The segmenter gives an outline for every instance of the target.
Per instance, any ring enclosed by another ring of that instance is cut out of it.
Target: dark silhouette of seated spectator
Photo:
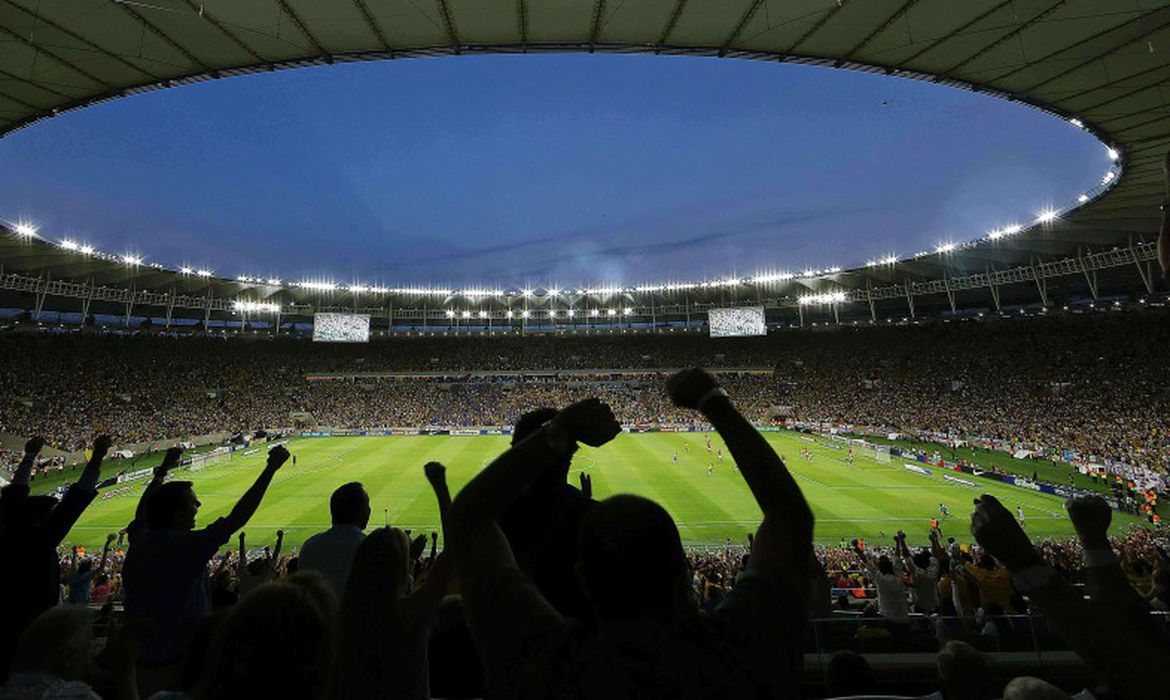
[[[364,531],[368,525],[371,512],[369,497],[361,482],[351,482],[338,487],[330,497],[330,509],[332,525],[328,530],[309,537],[302,545],[299,556],[300,570],[319,572],[326,578],[339,598],[343,595],[350,566],[357,549],[365,537]]]
[[[194,695],[197,700],[256,700],[260,698],[303,698],[314,700],[329,698],[336,644],[334,630],[336,602],[329,586],[318,574],[302,572],[282,580],[262,585],[241,599],[227,614],[214,635],[209,659]]]
[[[709,374],[691,369],[671,378],[666,388],[675,405],[700,411],[722,436],[764,515],[752,546],[748,567],[715,611],[701,615],[691,590],[689,565],[675,523],[661,506],[645,498],[622,494],[598,503],[583,517],[579,539],[581,576],[598,625],[596,632],[566,621],[521,571],[497,523],[510,506],[550,463],[568,458],[578,441],[598,448],[621,432],[611,410],[595,398],[575,403],[495,460],[457,495],[449,517],[448,546],[455,555],[490,697],[782,697],[798,695],[803,631],[807,621],[813,516],[791,474],[760,433],[738,413]]]
[[[10,678],[0,691],[0,700],[26,700],[30,698],[59,698],[97,700],[101,697],[88,683],[94,679],[108,679],[112,684],[108,691],[119,698],[132,700],[138,697],[135,680],[135,655],[141,642],[144,626],[141,620],[132,619],[109,635],[103,651],[101,668],[92,657],[94,646],[94,627],[89,613],[85,608],[73,606],[59,606],[40,613],[25,629],[19,638]]]
[[[547,601],[566,617],[588,620],[589,606],[575,571],[578,558],[577,543],[578,530],[583,516],[595,502],[567,481],[575,448],[562,455],[556,455],[540,466],[539,475],[520,495],[498,522],[521,569],[533,582]],[[542,408],[523,414],[514,427],[511,444],[516,445],[538,431],[559,413],[556,409]]]
[[[45,441],[33,437],[26,444],[23,458],[10,483],[0,491],[0,561],[4,561],[5,571],[0,577],[0,598],[6,609],[0,617],[0,683],[5,679],[20,632],[39,614],[57,604],[60,593],[60,568],[57,549],[77,520],[95,497],[102,462],[113,442],[107,435],[95,439],[91,456],[81,475],[60,500],[50,496],[30,496],[29,486],[33,464]]]
[[[411,590],[409,537],[398,528],[381,528],[372,532],[357,549],[341,605],[338,671],[335,697],[347,699],[393,697],[426,700],[430,698],[427,649],[429,637],[448,584],[449,564],[447,555],[439,555],[416,589]]]
[[[1048,682],[1038,678],[1027,676],[1021,676],[1010,681],[1004,689],[1003,700],[1069,700],[1069,695],[1064,691]]]
[[[143,694],[176,687],[186,647],[202,619],[210,612],[208,562],[236,531],[243,527],[256,511],[275,473],[290,456],[286,448],[279,446],[269,451],[265,469],[228,514],[201,529],[195,529],[196,517],[200,504],[190,481],[164,481],[169,470],[178,464],[182,452],[177,448],[170,448],[141,498],[133,521],[128,528],[129,545],[123,569],[126,612],[148,618],[153,625],[142,651],[141,681]]]
[[[877,686],[873,672],[867,660],[855,651],[849,650],[839,650],[831,655],[824,669],[825,697],[841,697],[876,694]]]
[[[988,700],[998,696],[992,688],[991,666],[985,655],[967,643],[959,641],[949,641],[938,654],[937,659],[938,678],[942,697],[946,700]]]

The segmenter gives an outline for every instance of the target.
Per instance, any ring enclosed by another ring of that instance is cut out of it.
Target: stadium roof
[[[1089,198],[1022,232],[1002,232],[969,245],[847,271],[827,271],[802,279],[738,280],[726,287],[755,286],[754,295],[796,299],[799,295],[844,293],[852,300],[946,293],[953,309],[955,291],[1027,282],[1045,298],[1045,279],[1081,274],[1096,296],[1095,271],[1124,268],[1152,289],[1151,261],[1163,194],[1162,156],[1170,146],[1170,116],[1162,90],[1170,74],[1170,1],[1134,0],[541,0],[77,0],[66,2],[0,0],[0,135],[53,116],[110,99],[217,78],[310,65],[429,56],[565,51],[682,54],[824,65],[930,81],[985,93],[1044,109],[1087,128],[1118,153],[1118,167]],[[128,288],[143,291],[310,304],[321,295],[393,295],[405,303],[419,295],[384,290],[293,287],[256,280],[224,280],[65,249],[57,243],[14,234],[0,237],[0,273],[55,280],[60,285]],[[625,290],[630,297],[676,289]],[[720,286],[686,288],[698,295]]]

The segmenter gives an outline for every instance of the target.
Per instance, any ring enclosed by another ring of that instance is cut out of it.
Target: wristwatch
[[[717,397],[729,398],[728,392],[721,387],[716,386],[703,395],[696,403],[696,409],[702,411],[706,403]]]

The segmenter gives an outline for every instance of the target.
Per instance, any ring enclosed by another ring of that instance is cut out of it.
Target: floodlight
[[[627,307],[624,310],[624,314],[627,315],[632,315],[634,311],[633,308]]]
[[[446,310],[445,313],[446,317],[450,318],[454,318],[455,312],[452,310]]]
[[[616,309],[607,309],[607,315],[610,316],[615,316],[617,313]]]
[[[270,285],[277,285],[281,284],[281,280],[278,278],[268,278],[266,282]]]
[[[570,308],[567,312],[567,316],[571,318],[575,316],[575,310],[571,309]]]
[[[556,310],[554,309],[550,309],[552,310],[549,310],[548,314],[550,318],[555,318],[557,314]]]
[[[209,277],[212,275],[212,271],[205,269],[200,269],[196,271],[196,275],[203,277]]]
[[[936,252],[942,254],[951,252],[955,250],[957,244],[951,243],[945,243],[936,246]]]
[[[1120,160],[1120,152],[1111,147],[1107,149],[1107,154],[1110,160],[1115,161]]]
[[[523,310],[521,316],[526,319],[530,317],[530,312],[527,310]]]
[[[482,310],[478,312],[478,316],[482,319],[487,318],[488,314],[486,311]]]
[[[1046,209],[1039,214],[1036,219],[1036,223],[1049,223],[1056,220],[1058,215],[1056,211],[1051,209]]]
[[[508,310],[505,315],[507,319],[512,319],[514,315],[512,311]]]
[[[60,247],[65,250],[74,251],[78,249],[79,245],[75,242],[69,239],[65,239],[60,242]]]
[[[125,264],[131,266],[135,266],[140,265],[144,260],[139,256],[128,254],[121,257],[121,261]]]
[[[1069,123],[1078,128],[1084,128],[1084,123],[1080,119],[1076,118],[1070,118]]]
[[[194,269],[184,266],[180,268],[180,273],[185,275],[189,275],[193,273]]]
[[[600,311],[597,309],[593,309],[589,312],[591,317],[596,317],[600,315]]]
[[[467,319],[465,318],[470,318],[471,314],[469,311],[464,311],[461,313],[461,317]]]
[[[83,254],[88,255],[92,255],[95,251],[94,247],[89,245],[83,245],[79,247],[79,251]]]
[[[25,237],[35,237],[37,234],[37,230],[33,225],[21,222],[14,227],[14,231],[17,235]]]
[[[1082,204],[1083,204],[1089,201],[1089,196],[1083,193],[1078,196],[1078,202]]]

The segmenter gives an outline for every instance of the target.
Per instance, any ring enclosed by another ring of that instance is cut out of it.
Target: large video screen
[[[763,307],[710,309],[708,313],[709,332],[711,337],[764,336],[767,332]]]
[[[319,313],[314,315],[313,336],[313,342],[361,343],[369,342],[370,326],[370,316],[359,314]]]

